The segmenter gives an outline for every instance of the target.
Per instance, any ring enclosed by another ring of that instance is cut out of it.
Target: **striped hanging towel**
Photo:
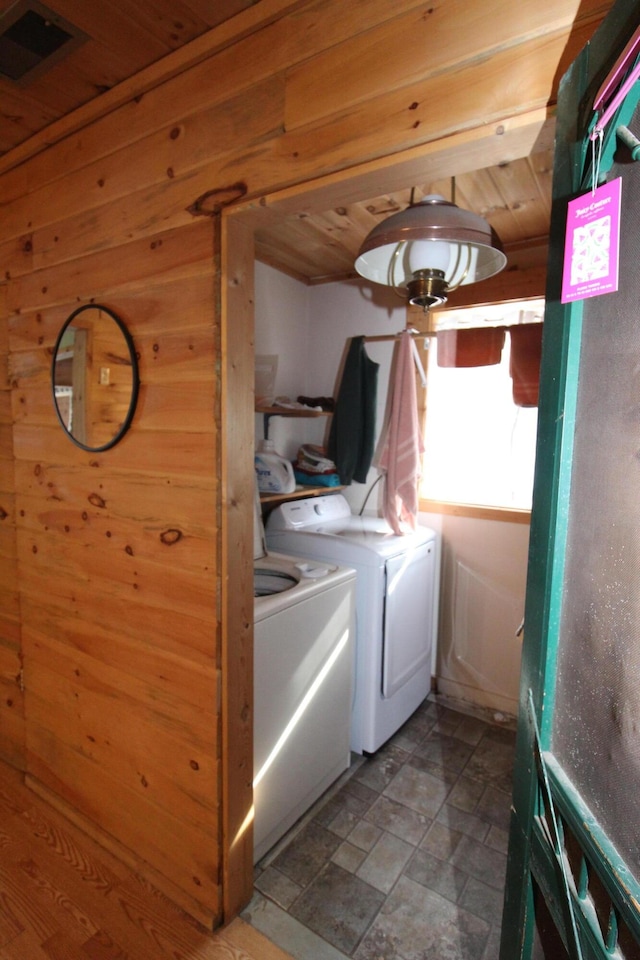
[[[421,471],[421,460],[424,449],[418,416],[412,335],[407,331],[401,334],[395,348],[389,386],[388,413],[376,454],[375,465],[384,472],[383,515],[396,534],[403,534],[401,523],[407,524],[411,530],[416,528],[418,509],[418,487]]]

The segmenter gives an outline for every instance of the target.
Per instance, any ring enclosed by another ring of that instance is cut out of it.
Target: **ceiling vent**
[[[19,0],[0,16],[0,75],[22,86],[34,80],[86,41],[87,35],[65,19],[36,0]]]

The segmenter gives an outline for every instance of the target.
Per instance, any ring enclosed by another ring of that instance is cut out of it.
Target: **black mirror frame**
[[[74,444],[85,451],[96,453],[104,451],[109,449],[119,442],[130,427],[136,408],[140,383],[138,361],[134,343],[130,333],[120,318],[110,309],[101,304],[89,303],[81,306],[72,312],[63,325],[56,340],[53,353],[51,367],[51,385],[54,407],[58,420],[65,433]],[[132,380],[131,397],[126,417],[114,437],[107,443],[97,447],[92,447],[77,440],[69,430],[61,417],[55,394],[55,378],[56,360],[59,348],[65,332],[79,314],[90,309],[103,311],[115,322],[123,336],[128,349],[131,360]]]

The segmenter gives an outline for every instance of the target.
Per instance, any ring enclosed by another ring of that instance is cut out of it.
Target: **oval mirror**
[[[104,306],[91,304],[80,307],[72,313],[61,330],[55,345],[52,364],[52,386],[56,412],[63,427],[72,440],[83,449],[96,452],[108,449],[122,437],[130,425],[136,405],[139,382],[137,360],[133,342],[130,335],[117,315]]]

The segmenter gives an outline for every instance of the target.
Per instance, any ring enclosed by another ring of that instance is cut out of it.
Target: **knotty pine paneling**
[[[112,45],[114,34],[122,38],[122,56],[129,58],[136,53],[143,64],[149,60],[159,58],[171,50],[180,42],[184,42],[197,36],[209,26],[209,22],[195,15],[187,3],[177,0],[171,3],[156,3],[148,10],[144,5],[132,4],[126,0],[112,0],[109,7],[96,11],[89,11],[82,0],[58,0],[58,8],[66,18],[88,33],[105,48]]]
[[[146,236],[132,241],[129,235],[121,245],[96,252],[92,244],[79,258],[48,269],[36,269],[28,275],[18,277],[7,284],[7,307],[10,330],[21,323],[20,317],[26,313],[61,305],[71,308],[89,300],[104,301],[107,294],[112,298],[130,294],[148,287],[152,289],[160,284],[167,285],[182,279],[197,286],[202,280],[203,274],[201,265],[210,252],[210,238],[206,223],[200,222],[201,229],[194,229],[194,220],[189,214],[184,217],[191,230],[167,230],[165,219],[161,217],[157,232],[151,237]],[[183,311],[190,311],[192,305],[190,301],[183,303]],[[114,277],[119,279],[114,289]]]
[[[114,537],[100,537],[99,525],[86,523],[81,541],[71,531],[64,537],[32,534],[21,530],[18,535],[18,557],[30,560],[29,569],[20,574],[21,587],[31,584],[33,590],[44,589],[49,581],[67,580],[77,585],[78,592],[83,588],[93,590],[97,596],[123,607],[123,616],[127,605],[138,603],[179,614],[191,615],[205,621],[212,619],[210,611],[214,608],[215,598],[212,594],[212,581],[216,571],[213,562],[204,570],[197,572],[191,569],[174,568],[173,551],[163,546],[166,562],[147,560],[137,554],[135,545],[110,544]],[[119,618],[115,616],[109,621],[116,630]],[[58,557],[55,572],[51,577],[48,572]],[[67,605],[74,612],[73,591]],[[167,567],[171,567],[171,576],[167,572]]]
[[[521,0],[518,4],[506,5],[499,0],[481,4],[471,4],[466,0],[448,0],[408,10],[404,15],[400,5],[394,5],[395,18],[356,36],[350,35],[343,45],[338,42],[291,69],[287,75],[286,129],[291,130],[335,113],[337,102],[343,111],[361,102],[382,96],[385,92],[405,88],[453,68],[457,72],[469,64],[470,57],[476,61],[538,36],[545,36],[555,31],[565,36],[576,20],[581,24],[600,20],[610,5],[602,0],[590,0],[582,5],[577,18],[575,0],[563,0],[554,4],[552,12],[536,0]],[[436,107],[438,97],[434,93],[431,106]]]
[[[7,285],[0,277],[0,319],[3,321],[0,324],[0,397],[6,399],[6,392],[9,388],[8,375],[8,359],[9,347],[7,319]],[[2,421],[3,411],[3,407],[0,407],[0,424]],[[4,450],[0,445],[0,456],[3,452],[7,454],[9,450]]]
[[[210,530],[210,485],[206,481],[167,475],[161,480],[140,470],[133,482],[126,471],[111,468],[108,455],[96,472],[94,482],[87,488],[87,469],[80,464],[63,466],[25,461],[16,462],[16,482],[22,528],[38,532],[68,533],[67,527],[79,528],[89,523],[99,525],[101,534],[131,553],[132,530],[136,531],[139,542],[151,559],[158,556],[158,539],[167,547],[180,554],[178,563],[200,571],[205,570],[211,558],[211,547],[205,548]],[[83,513],[77,511],[77,504],[83,504]]]
[[[19,492],[17,548],[22,614],[22,652],[26,666],[25,697],[27,769],[45,794],[55,795],[79,820],[149,863],[152,874],[166,877],[166,891],[209,925],[221,914],[220,881],[216,861],[220,831],[220,752],[216,705],[220,700],[215,424],[213,418],[217,341],[211,297],[213,264],[211,224],[205,220],[191,223],[180,236],[160,234],[152,243],[130,244],[136,255],[85,257],[88,287],[94,265],[99,301],[116,310],[126,324],[139,354],[142,380],[139,403],[128,433],[113,450],[95,454],[76,448],[55,420],[49,373],[54,340],[74,302],[55,303],[46,282],[33,287],[36,309],[13,313],[10,320],[12,411]],[[12,294],[24,289],[18,278]]]
[[[18,95],[16,88],[3,77],[2,82],[2,95],[3,111],[10,111],[15,118],[15,134],[11,127],[5,132],[9,134],[0,138],[0,152],[4,153],[10,150],[14,143],[22,141],[29,138],[45,125],[54,121],[58,115],[55,110],[39,104],[34,101],[24,101],[24,97]]]
[[[146,182],[150,159],[138,165],[141,189],[33,232],[33,262],[43,265],[73,261],[85,252],[117,247],[132,238],[149,237],[166,228],[186,224],[190,218],[188,208],[198,196],[239,183],[248,195],[258,195],[266,182],[276,188],[338,170],[355,157],[369,161],[393,151],[407,149],[476,125],[480,114],[485,125],[498,127],[501,117],[540,108],[553,97],[558,63],[577,52],[584,38],[577,34],[576,47],[568,51],[564,33],[547,38],[536,38],[518,46],[498,51],[491,57],[413,84],[411,88],[392,90],[331,116],[270,137],[241,155],[213,155],[184,177],[167,177],[164,182]],[[10,306],[30,307],[42,288],[53,294],[44,269],[41,276],[35,274],[31,283],[41,283],[37,290],[27,291],[28,301],[22,305],[10,300]],[[472,87],[475,96],[467,96]]]
[[[181,278],[188,283],[190,298],[186,305],[182,286],[176,282],[179,265],[161,275],[165,281],[155,286],[152,278],[130,278],[131,267],[120,270],[121,251],[114,264],[114,252],[108,251],[91,259],[89,269],[96,278],[96,287],[111,265],[120,271],[124,284],[116,291],[109,291],[109,306],[121,318],[136,316],[136,349],[142,379],[147,382],[155,376],[154,371],[167,365],[182,364],[189,359],[189,378],[209,379],[214,348],[202,322],[211,309],[211,277],[203,275],[198,261],[185,264],[186,276]],[[13,352],[11,358],[11,379],[19,382],[22,368],[30,366],[33,351],[43,350],[49,361],[60,329],[77,304],[71,299],[65,303],[34,311],[23,311],[9,319]],[[149,245],[146,241],[140,245],[130,245],[131,263],[135,264],[141,250],[144,254]],[[205,229],[204,244],[199,256],[204,255],[209,244],[208,233]],[[41,376],[49,376],[41,361],[37,366]],[[164,247],[161,236],[155,243],[158,248]],[[166,263],[164,257],[160,262],[160,270]],[[10,406],[7,415],[10,421]]]
[[[153,368],[168,361],[167,354],[173,351],[182,352],[186,343],[191,355],[191,362],[199,365],[201,352],[206,349],[205,361],[208,367],[210,360],[209,349],[202,340],[194,342],[193,337],[201,337],[203,317],[207,317],[211,308],[212,285],[210,276],[193,273],[184,277],[188,285],[190,299],[187,306],[181,293],[181,285],[174,282],[154,284],[145,279],[126,283],[111,299],[114,310],[123,316],[135,315],[137,327],[136,345],[140,355],[139,361],[146,378],[153,375]],[[209,234],[207,229],[201,231],[203,248],[209,248]],[[171,280],[171,273],[168,271],[162,275]],[[151,344],[152,355],[147,354],[148,344]]]
[[[27,722],[27,772],[64,801],[71,810],[89,809],[97,827],[113,837],[134,837],[136,854],[144,868],[145,861],[165,878],[165,888],[175,885],[191,895],[194,901],[207,903],[207,910],[219,908],[215,844],[201,842],[205,832],[188,824],[182,817],[180,809],[154,804],[148,788],[140,780],[139,787],[133,787],[113,773],[111,767],[94,762],[91,758],[56,736],[49,723],[44,726]],[[141,807],[150,811],[148,816],[140,817]],[[144,779],[144,769],[139,773]]]
[[[155,476],[162,482],[167,475],[197,478],[205,482],[210,478],[216,467],[216,438],[207,433],[171,432],[163,432],[163,443],[159,444],[156,432],[140,432],[136,430],[128,440],[134,439],[134,454],[138,470],[148,475]],[[106,463],[116,469],[127,471],[132,455],[131,446],[124,446],[126,438],[114,447],[100,454],[87,454],[83,460],[79,452],[61,432],[59,424],[52,420],[50,426],[17,422],[13,429],[14,452],[17,459],[31,461],[34,456],[38,457],[34,469],[41,463],[53,463],[63,467],[75,467],[79,461],[88,468],[95,469]]]
[[[147,383],[141,383],[135,417],[143,420],[146,429],[170,432],[183,431],[201,433],[210,422],[210,413],[213,401],[213,387],[200,382],[179,381],[179,373],[173,383],[157,382],[152,386]],[[25,419],[32,423],[51,424],[55,417],[53,402],[49,389],[38,389],[38,383],[31,381],[26,387],[22,386],[29,378],[29,368],[19,370],[21,386],[14,391],[14,417],[16,424]],[[46,382],[44,387],[49,388],[48,366],[46,375],[41,368],[37,376]],[[182,387],[176,389],[178,382]]]
[[[18,203],[9,203],[4,211],[4,237],[51,227],[33,240],[39,257],[63,258],[64,239],[54,225],[82,210],[97,208],[131,192],[133,184],[150,188],[210,166],[212,156],[224,157],[227,140],[236,128],[244,151],[250,143],[259,144],[268,128],[289,132],[301,128],[304,133],[286,154],[288,175],[259,179],[275,186],[320,173],[302,168],[299,161],[311,149],[314,156],[324,153],[320,120],[347,111],[351,135],[341,132],[342,166],[345,161],[344,144],[354,140],[359,117],[350,110],[356,102],[374,104],[377,121],[365,112],[362,117],[363,128],[379,136],[377,149],[356,149],[359,160],[386,153],[383,133],[392,115],[404,116],[407,133],[403,146],[424,141],[434,128],[444,133],[451,129],[449,119],[459,126],[457,112],[462,102],[487,121],[493,115],[478,97],[475,81],[467,81],[464,69],[479,70],[475,43],[470,47],[466,32],[460,30],[458,5],[441,4],[435,15],[443,33],[458,36],[459,58],[446,60],[444,65],[452,74],[448,87],[430,86],[444,69],[438,58],[447,46],[424,43],[424,57],[411,57],[390,42],[405,21],[397,19],[403,10],[408,10],[406,30],[425,15],[423,6],[412,1],[394,5],[393,12],[379,0],[355,11],[349,4],[328,13],[329,2],[306,5],[297,14],[295,31],[287,20],[271,23],[255,33],[101,120],[94,133],[77,134],[83,150],[75,150],[73,159],[59,156],[48,176],[32,182],[31,191],[39,181],[47,202],[34,204],[26,220]],[[519,77],[528,83],[537,78],[544,88],[543,96],[529,92],[526,99],[540,105],[549,94],[560,57],[554,46],[548,53],[548,67],[538,64],[535,31],[529,31],[527,19],[517,15],[497,17],[507,27],[496,36],[495,30],[482,33],[480,51],[486,61],[495,61],[499,82],[490,77],[496,98]],[[352,51],[367,50],[370,42],[384,43],[387,34],[390,41],[389,55],[377,59],[376,74],[384,63],[391,72],[401,58],[401,73],[350,100],[346,95],[368,72],[345,76],[337,98],[323,81],[310,96],[306,88],[297,96],[295,66],[307,72],[321,55],[331,58],[333,45],[345,43],[339,61],[350,64]],[[224,166],[219,162],[219,173],[208,169],[209,189],[235,182],[237,178],[221,179]],[[300,104],[291,123],[281,100],[284,92]],[[535,45],[514,55],[524,34]],[[62,143],[49,150],[49,162],[70,145]],[[204,159],[192,130],[198,130],[205,145]],[[198,181],[192,193],[194,198],[208,189]],[[413,104],[421,105],[432,123],[412,109]],[[319,111],[314,105],[328,95],[330,102]],[[399,94],[398,104],[384,102],[391,93]],[[561,49],[566,42],[566,32],[556,34]],[[522,72],[525,63],[531,63],[531,76]],[[164,190],[158,191],[157,203],[162,206]],[[517,111],[525,109],[525,100],[518,100]],[[505,99],[503,113],[514,109]],[[81,224],[73,222],[74,236]],[[56,192],[49,188],[55,178]],[[66,170],[77,174],[72,180]],[[289,71],[284,88],[284,71]]]
[[[33,230],[37,231],[35,266],[40,267],[58,259],[53,252],[60,241],[55,226],[61,221],[129,195],[140,185],[141,170],[145,171],[145,185],[165,184],[172,179],[184,177],[204,164],[213,156],[232,155],[240,137],[246,145],[257,144],[281,128],[284,105],[284,78],[267,78],[256,90],[241,94],[175,122],[165,122],[148,136],[125,145],[118,151],[82,167],[72,179],[58,175],[56,190],[52,193],[50,184],[46,183],[32,194],[39,214],[31,221]],[[22,234],[25,228],[24,212],[19,199],[5,205],[3,235],[10,237],[13,231]]]
[[[26,681],[29,685],[29,721],[46,728],[53,708],[56,714],[57,736],[73,746],[75,750],[106,769],[130,789],[145,791],[151,800],[159,796],[161,806],[178,811],[188,825],[208,833],[214,816],[218,775],[217,762],[203,724],[199,739],[184,725],[186,700],[181,686],[172,692],[170,681],[160,674],[131,677],[126,685],[122,684],[122,665],[116,656],[101,657],[75,649],[69,652],[69,644],[33,631],[26,640],[29,658],[37,667]],[[201,710],[206,713],[209,684],[203,674],[199,690],[194,683],[194,701],[202,701]],[[77,674],[85,675],[91,683],[91,696],[78,696]],[[128,699],[131,708],[125,718],[122,711],[111,711],[113,699]],[[171,659],[167,657],[161,668],[166,671]],[[147,659],[141,650],[139,657],[141,664]],[[151,708],[155,698],[160,705]],[[136,731],[132,736],[132,721]]]
[[[0,283],[0,758],[20,769],[24,769],[24,703],[21,674],[22,660],[20,606],[17,566],[15,491],[15,474],[13,450],[11,400],[9,377],[9,342],[6,318],[6,286]]]
[[[2,567],[0,580],[5,588],[10,588],[17,592],[17,579],[15,575],[16,543],[15,504],[15,494],[4,492],[0,496],[0,563]]]
[[[6,350],[0,362],[0,373],[2,386],[0,389],[0,425],[5,427],[11,425],[11,401],[8,380],[9,376],[8,369],[9,363]],[[0,436],[0,458],[11,459],[11,433],[9,431]],[[7,339],[6,334],[6,322],[5,325],[5,340]]]
[[[47,123],[67,115],[102,92],[107,91],[186,44],[193,46],[192,41],[227,19],[250,8],[253,0],[231,0],[209,4],[207,12],[193,7],[205,7],[202,2],[188,4],[181,0],[170,3],[165,0],[146,0],[144,5],[133,3],[129,0],[112,0],[108,6],[84,3],[80,0],[55,0],[55,9],[85,32],[87,39],[83,44],[43,76],[31,81],[26,90],[22,90],[3,77],[0,81],[0,91],[6,116],[13,122],[3,125],[4,141],[1,148],[8,150],[16,144],[21,144],[28,132],[39,132]],[[0,0],[0,10],[10,5],[9,0]]]
[[[163,655],[190,661],[199,666],[209,666],[212,660],[210,623],[182,611],[176,612],[164,607],[154,607],[138,600],[135,605],[128,605],[127,617],[118,623],[118,636],[130,641],[142,642],[151,654],[156,651]],[[59,603],[55,605],[28,595],[21,596],[21,617],[39,626],[46,622],[47,628],[55,632],[62,627],[67,631],[70,627],[68,620],[73,618],[73,627],[77,632],[90,631],[95,624],[109,623],[113,604],[112,596],[101,596],[90,583],[71,584],[67,577],[51,574],[51,589]],[[61,608],[67,600],[66,609],[61,616]]]
[[[165,381],[161,384],[155,384],[141,391],[140,415],[145,421],[149,429],[160,431],[191,431],[201,433],[211,423],[211,413],[214,403],[214,387],[211,382],[205,386],[199,382],[193,383],[176,380],[173,386]]]
[[[0,242],[0,262],[2,266],[1,274],[4,280],[28,272],[33,269],[32,250],[32,241],[31,234],[13,238],[7,242]]]
[[[9,497],[13,498],[15,465],[11,453],[11,449],[4,451],[4,455],[0,455],[0,496]],[[11,440],[11,423],[2,424],[0,421],[0,443],[5,439]],[[6,403],[6,408],[10,411],[10,399],[7,392]],[[2,515],[5,520],[4,513],[9,510],[8,506],[4,506]],[[3,397],[3,392],[0,390],[0,401]]]
[[[62,180],[98,159],[114,155],[129,144],[176,124],[182,124],[187,117],[231,100],[243,93],[250,103],[263,85],[282,71],[348,38],[394,18],[401,12],[422,6],[414,0],[398,0],[391,10],[387,0],[370,0],[365,4],[341,4],[326,0],[322,3],[293,0],[270,3],[261,0],[260,7],[252,12],[254,21],[246,36],[241,35],[231,44],[232,27],[228,23],[212,33],[208,42],[210,53],[188,69],[179,72],[162,83],[161,75],[155,86],[138,96],[134,96],[80,133],[61,141],[30,161],[34,175],[29,184],[18,173],[8,172],[9,198],[23,195],[21,190]],[[48,216],[46,210],[33,210],[34,215],[39,218]],[[292,18],[280,16],[288,7],[292,8]],[[216,49],[216,38],[220,35],[220,48]],[[244,29],[244,23],[238,22],[238,29]],[[264,24],[259,22],[263,10]]]
[[[0,757],[18,770],[23,770],[25,765],[24,734],[25,727],[24,718],[23,697],[20,691],[16,680],[11,679],[6,683],[0,680]],[[0,601],[3,593],[0,589]]]
[[[210,0],[187,0],[187,7],[196,14],[211,27],[237,14],[251,6],[254,0],[220,0],[214,5],[210,4]],[[172,3],[166,4],[170,10],[174,10]]]
[[[51,600],[29,610],[33,625],[30,636],[36,658],[46,667],[73,681],[77,670],[93,676],[93,681],[102,696],[112,696],[117,689],[136,704],[136,709],[148,720],[157,713],[168,737],[180,742],[193,753],[187,758],[192,771],[211,770],[216,757],[206,752],[212,741],[208,714],[212,672],[217,669],[215,664],[200,657],[201,668],[196,677],[186,649],[182,657],[152,645],[143,634],[133,632],[113,634],[107,621],[101,626]],[[193,706],[192,727],[184,724],[186,702]],[[159,745],[152,750],[160,756],[163,748]],[[126,675],[121,669],[127,663]]]
[[[8,536],[8,543],[3,544],[3,551],[0,558],[0,642],[5,648],[5,656],[13,661],[18,660],[20,652],[20,612],[18,586],[18,580],[16,568],[16,550],[13,536]],[[11,668],[4,676],[6,682],[13,681],[19,670]],[[11,695],[10,691],[6,691],[7,696]]]

